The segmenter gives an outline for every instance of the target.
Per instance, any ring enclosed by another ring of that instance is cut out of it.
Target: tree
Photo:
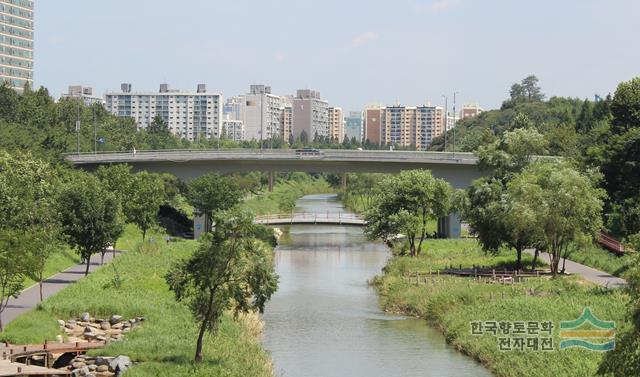
[[[25,273],[39,283],[40,296],[42,301],[42,294],[45,265],[50,256],[58,250],[60,231],[56,213],[55,194],[59,184],[55,170],[46,162],[35,159],[29,154],[17,153],[14,157],[5,153],[0,153],[0,214],[0,231],[6,231],[17,237],[28,239],[28,242],[13,242],[16,246],[20,246],[21,259],[29,260],[29,268]]]
[[[12,230],[0,229],[0,332],[4,332],[4,325],[2,321],[2,314],[8,305],[10,298],[17,298],[24,286],[24,282],[30,267],[29,264],[29,258],[25,258],[23,251],[27,247],[25,238],[23,232]]]
[[[640,77],[636,77],[629,81],[620,83],[614,95],[611,105],[611,112],[613,116],[612,122],[612,131],[616,134],[621,134],[633,128],[640,128]]]
[[[132,190],[133,188],[134,177],[131,171],[131,166],[124,164],[114,164],[116,165],[100,166],[97,170],[96,175],[104,188],[113,193],[120,204],[120,207],[123,211],[124,218],[117,222],[114,222],[114,226],[111,230],[112,246],[115,254],[117,245],[117,241],[124,232],[125,221],[134,222],[128,218],[126,213],[124,213],[125,205],[131,202],[133,194]],[[104,256],[106,249],[101,252],[101,265],[103,262]]]
[[[154,225],[157,224],[158,211],[165,199],[164,182],[159,176],[145,172],[141,172],[134,175],[131,188],[131,195],[128,201],[124,205],[124,211],[129,221],[137,225],[142,232],[143,241],[145,240],[147,231]]]
[[[213,233],[205,235],[200,242],[200,247],[189,259],[176,263],[165,277],[170,288],[175,294],[177,300],[187,302],[195,318],[200,324],[196,346],[195,361],[200,362],[203,358],[203,338],[207,330],[215,334],[223,313],[227,310],[233,310],[235,314],[257,311],[262,312],[266,303],[277,289],[278,277],[275,272],[272,250],[261,241],[257,240],[253,234],[252,215],[238,210],[218,212],[215,221],[216,226]]]
[[[121,211],[120,204],[113,193],[104,188],[95,176],[84,173],[77,173],[71,182],[65,185],[58,198],[62,228],[68,243],[76,249],[86,264],[85,276],[89,271],[91,255],[103,251],[114,240],[114,230],[121,219]]]
[[[629,294],[629,311],[631,323],[631,328],[624,332],[620,331],[617,336],[615,349],[606,353],[603,358],[598,371],[598,375],[618,377],[636,376],[640,375],[640,267],[640,257],[636,256],[629,270],[625,276],[628,284],[626,289]],[[640,248],[640,241],[636,247]]]
[[[212,219],[217,211],[223,211],[231,208],[235,206],[242,200],[244,193],[240,188],[237,181],[231,177],[227,177],[215,174],[207,174],[196,179],[189,183],[186,197],[189,203],[209,219]]]
[[[365,227],[365,234],[371,239],[381,239],[390,245],[398,234],[406,235],[409,245],[410,256],[416,256],[421,252],[422,244],[427,235],[427,225],[429,220],[436,220],[449,214],[452,189],[446,181],[434,178],[430,172],[425,170],[414,170],[412,171],[404,171],[396,176],[390,176],[382,180],[376,188],[373,195],[373,203],[370,209],[366,212],[365,219],[367,223]]]
[[[530,75],[525,78],[519,83],[513,84],[510,91],[510,96],[512,101],[542,101],[544,98],[544,94],[542,94],[541,89],[538,84],[539,80],[535,75]]]
[[[507,191],[511,205],[515,209],[515,213],[527,218],[526,226],[521,228],[528,229],[535,238],[535,243],[551,255],[551,271],[555,276],[559,271],[559,261],[566,256],[570,246],[586,239],[595,239],[602,226],[602,212],[604,191],[596,187],[591,177],[582,174],[565,162],[559,161],[541,161],[531,165],[513,178],[507,185]],[[511,225],[511,230],[519,227]]]

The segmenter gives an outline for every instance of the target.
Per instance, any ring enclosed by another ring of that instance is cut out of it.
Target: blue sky
[[[458,103],[477,102],[485,108],[496,108],[508,95],[509,86],[530,73],[538,75],[545,94],[586,98],[613,92],[619,82],[640,75],[640,22],[640,0],[396,0],[392,1],[278,0],[247,1],[161,0],[36,0],[35,84],[47,86],[56,98],[72,83],[95,87],[93,92],[101,95],[107,90],[118,90],[121,82],[131,82],[135,90],[157,90],[160,83],[167,82],[174,88],[195,90],[197,83],[206,83],[210,91],[222,92],[226,96],[245,93],[252,82],[270,84],[276,94],[293,94],[297,88],[317,89],[332,105],[344,107],[345,111],[362,109],[367,103],[442,104],[442,95],[460,91]]]

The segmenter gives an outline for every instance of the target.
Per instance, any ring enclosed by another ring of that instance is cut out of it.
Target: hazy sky
[[[297,88],[317,89],[333,105],[343,107],[345,111],[358,110],[370,102],[413,104],[442,104],[442,94],[450,94],[459,90],[459,102],[479,102],[484,108],[496,108],[508,95],[509,85],[531,73],[538,75],[545,94],[590,98],[596,93],[604,95],[614,90],[618,82],[640,75],[640,1],[636,0],[355,0],[267,0],[255,1],[239,0],[217,1],[193,0],[36,0],[35,84],[47,86],[56,98],[71,84],[91,85],[97,94],[119,89],[121,82],[131,82],[134,90],[157,90],[160,83],[167,82],[172,88],[194,90],[198,83],[206,83],[210,91],[222,92],[226,97],[246,92],[251,82],[271,85],[275,94],[293,94]]]

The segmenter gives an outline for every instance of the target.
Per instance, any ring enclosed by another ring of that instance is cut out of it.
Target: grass
[[[226,315],[216,336],[207,336],[204,349],[205,355],[204,362],[198,365],[192,363],[197,332],[197,325],[187,307],[175,301],[164,280],[165,273],[174,261],[188,256],[197,246],[196,241],[179,241],[166,244],[159,233],[152,234],[146,244],[142,246],[140,233],[132,226],[128,226],[125,234],[118,244],[118,248],[129,250],[112,263],[47,299],[39,308],[21,316],[8,325],[1,339],[16,343],[39,343],[45,340],[54,340],[60,333],[56,320],[76,317],[85,311],[98,316],[120,314],[126,317],[143,316],[147,319],[144,324],[126,336],[125,341],[114,343],[96,353],[103,355],[128,355],[136,363],[126,376],[272,376],[270,359],[257,340],[261,322],[251,317],[237,323]],[[118,270],[122,285],[117,290],[111,284]]]
[[[532,278],[521,284],[512,285],[490,284],[467,278],[446,276],[434,277],[427,283],[416,284],[415,272],[427,273],[432,270],[450,266],[466,266],[477,265],[501,267],[513,265],[515,260],[514,252],[504,251],[495,256],[487,256],[480,249],[475,240],[430,240],[419,258],[395,257],[390,260],[384,270],[385,274],[374,279],[374,284],[380,294],[382,305],[386,310],[414,315],[427,319],[443,331],[448,342],[461,351],[477,359],[500,377],[532,376],[537,377],[594,376],[602,354],[581,349],[557,350],[559,342],[558,323],[562,320],[572,320],[578,318],[585,307],[590,307],[599,319],[616,321],[619,330],[627,326],[625,315],[629,297],[621,290],[607,290],[582,281],[578,277],[550,279],[544,278]],[[470,333],[470,321],[553,321],[556,327],[554,334],[555,352],[500,351],[496,337],[492,335],[474,336]]]
[[[286,213],[290,212],[295,206],[296,200],[305,195],[335,192],[323,178],[313,178],[306,174],[300,175],[295,175],[292,179],[284,180],[278,180],[275,185],[272,192],[265,192],[248,199],[245,203],[245,207],[251,210],[254,214],[259,215]]]
[[[619,256],[604,249],[594,244],[593,246],[585,248],[580,248],[570,254],[568,259],[573,261],[608,273],[615,276],[622,277],[628,269],[630,264],[633,260],[632,256],[628,254],[621,256]]]
[[[68,248],[65,248],[56,253],[52,254],[50,258],[46,262],[45,267],[44,276],[50,277],[71,267],[80,262],[78,254],[74,251]],[[26,278],[24,283],[24,287],[26,288],[36,284],[36,281],[30,278]]]

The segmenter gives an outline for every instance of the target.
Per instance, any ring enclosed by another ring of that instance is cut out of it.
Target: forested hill
[[[498,110],[487,111],[474,118],[469,118],[459,121],[455,131],[456,151],[478,152],[481,148],[497,144],[505,133],[520,128],[533,129],[543,135],[546,142],[546,154],[571,158],[582,169],[599,170],[602,174],[601,186],[607,190],[605,222],[608,231],[620,237],[627,237],[640,232],[640,77],[619,84],[613,94],[596,100],[553,97],[546,99],[535,76],[530,76],[511,87],[510,96]],[[438,151],[445,150],[445,136],[434,139],[431,149]],[[446,151],[453,150],[454,130],[447,133]]]

